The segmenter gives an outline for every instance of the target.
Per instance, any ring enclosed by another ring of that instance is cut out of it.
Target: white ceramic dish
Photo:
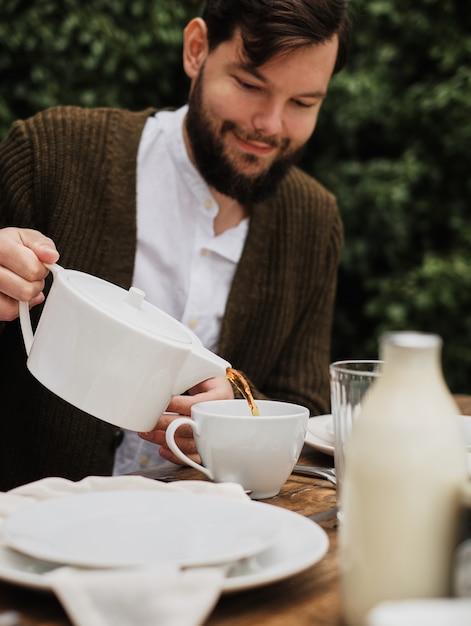
[[[333,456],[334,452],[332,420],[332,415],[328,414],[309,418],[307,430],[305,439],[305,443],[311,447],[325,453]]]
[[[232,568],[224,582],[223,589],[225,593],[237,592],[273,583],[287,578],[303,571],[321,560],[327,552],[329,544],[327,535],[319,525],[300,515],[273,505],[262,503],[250,502],[251,513],[261,507],[267,509],[270,519],[281,529],[274,544],[251,558],[243,559]],[[58,569],[60,565],[29,557],[14,550],[0,546],[0,580],[42,591],[52,591],[49,575]]]
[[[211,495],[138,491],[110,491],[79,494],[39,501],[24,507],[8,517],[3,524],[3,538],[6,545],[31,557],[53,562],[90,568],[135,566],[153,563],[170,563],[180,566],[199,566],[225,563],[251,556],[265,549],[273,543],[280,528],[266,507],[255,507],[248,501],[225,500]]]

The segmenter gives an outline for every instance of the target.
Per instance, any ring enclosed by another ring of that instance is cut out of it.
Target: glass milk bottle
[[[366,613],[378,602],[397,599],[444,596],[450,593],[452,558],[455,545],[459,506],[460,490],[468,474],[466,448],[456,406],[443,378],[440,364],[441,340],[438,336],[412,332],[399,332],[386,335],[381,342],[381,357],[384,361],[382,374],[368,392],[346,447],[346,465],[342,496],[343,516],[339,531],[342,604],[347,626],[364,626]]]

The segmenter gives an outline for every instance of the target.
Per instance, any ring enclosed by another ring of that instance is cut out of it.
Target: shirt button
[[[204,257],[205,255],[206,257],[207,252],[208,252],[206,248],[202,248],[200,251],[200,255]]]
[[[141,456],[139,461],[140,463],[140,467],[144,468],[148,466],[149,462],[149,456],[145,455]]]
[[[204,207],[209,210],[213,207],[213,202],[211,198],[207,198],[204,202]]]
[[[198,319],[196,318],[190,318],[188,324],[191,329],[195,329],[198,325]]]

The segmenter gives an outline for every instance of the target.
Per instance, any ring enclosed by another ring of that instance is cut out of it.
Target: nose
[[[257,111],[252,115],[252,125],[255,131],[267,136],[276,136],[281,134],[283,126],[283,116],[281,107],[274,104],[267,103],[263,103]]]

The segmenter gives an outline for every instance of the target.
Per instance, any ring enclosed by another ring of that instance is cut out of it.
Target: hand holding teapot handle
[[[33,344],[34,336],[30,314],[30,303],[26,301],[19,301],[19,315],[21,328],[26,351],[27,355],[29,355]],[[55,277],[59,271],[64,271],[62,267],[56,264],[45,264],[45,267],[52,272]]]
[[[45,264],[55,263],[58,259],[59,255],[52,240],[35,230],[7,227],[0,230],[0,321],[10,321],[19,316],[19,301],[27,301],[30,308],[44,301],[44,280],[48,273],[48,269]]]

